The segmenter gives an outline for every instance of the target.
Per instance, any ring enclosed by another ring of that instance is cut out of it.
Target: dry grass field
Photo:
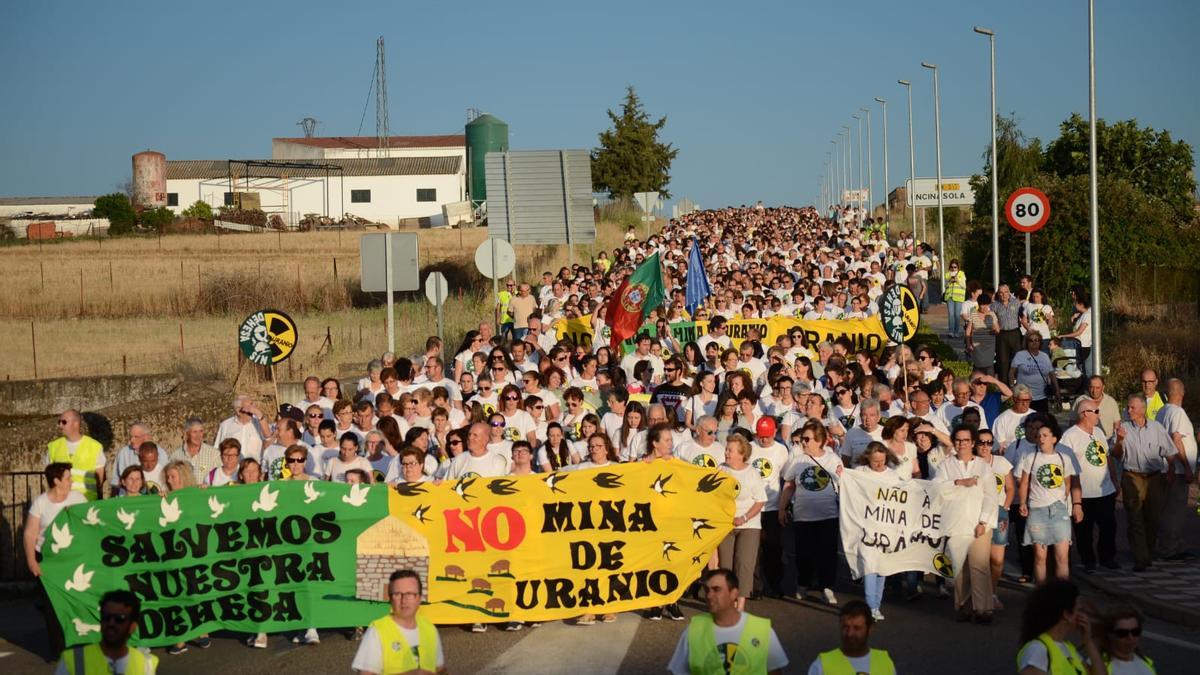
[[[170,235],[164,237],[93,239],[0,247],[0,263],[7,272],[0,280],[0,375],[13,379],[33,378],[36,340],[37,377],[178,371],[203,376],[231,376],[236,368],[236,328],[245,315],[257,308],[274,307],[287,311],[298,321],[301,339],[290,365],[295,372],[319,366],[322,373],[335,373],[338,364],[364,362],[386,349],[385,314],[379,300],[359,292],[359,231],[298,233]],[[423,269],[439,264],[457,266],[459,283],[446,307],[446,338],[456,346],[463,332],[489,316],[490,282],[474,269],[473,253],[486,236],[484,229],[440,230],[419,231],[420,262]],[[418,295],[396,305],[398,352],[419,352],[425,337],[436,332],[435,308]],[[543,269],[556,270],[569,261],[566,246],[517,246],[517,279],[537,279]],[[575,246],[575,261],[586,263],[595,252],[619,246],[622,232],[619,225],[603,224],[595,246]],[[324,344],[327,328],[334,351]]]

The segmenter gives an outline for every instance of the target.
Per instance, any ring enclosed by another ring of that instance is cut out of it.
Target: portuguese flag
[[[641,264],[634,273],[620,284],[609,303],[604,321],[611,331],[610,345],[613,350],[617,350],[621,342],[635,334],[642,324],[649,311],[661,305],[664,298],[664,291],[659,254],[655,253]]]

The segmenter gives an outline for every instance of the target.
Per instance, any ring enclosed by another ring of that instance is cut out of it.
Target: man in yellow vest
[[[808,675],[896,675],[895,667],[888,653],[883,650],[869,648],[869,637],[874,622],[867,604],[863,601],[853,600],[843,605],[839,613],[841,644],[839,648],[822,652],[810,667]]]
[[[64,412],[59,416],[58,425],[62,435],[49,443],[46,463],[63,462],[72,465],[72,475],[73,489],[82,493],[89,501],[103,498],[102,487],[105,481],[105,468],[107,460],[103,448],[99,442],[82,433],[81,427],[82,417],[78,410],[71,409]]]
[[[695,616],[681,636],[667,669],[676,675],[744,675],[768,673],[781,673],[788,664],[788,659],[768,619],[737,610],[739,591],[736,575],[728,569],[720,568],[708,571],[701,579],[709,612]]]
[[[441,641],[435,626],[417,613],[421,603],[422,585],[418,574],[414,570],[402,569],[392,573],[389,580],[389,597],[392,613],[372,622],[365,632],[351,667],[362,675],[392,675],[400,673],[430,674],[446,672]]]
[[[114,673],[125,675],[154,675],[159,659],[145,650],[129,647],[128,641],[137,627],[140,614],[140,599],[130,590],[112,590],[103,595],[100,605],[100,623],[101,641],[96,644],[75,646],[62,652],[54,675],[110,675]]]

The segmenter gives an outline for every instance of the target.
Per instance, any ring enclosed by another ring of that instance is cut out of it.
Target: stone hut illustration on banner
[[[388,602],[387,592],[389,576],[397,569],[412,569],[417,571],[422,581],[422,602],[428,602],[429,582],[429,543],[427,539],[396,516],[389,515],[376,523],[362,533],[356,541],[357,575],[355,597],[361,599]]]

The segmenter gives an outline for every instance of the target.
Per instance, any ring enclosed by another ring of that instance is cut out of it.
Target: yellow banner
[[[826,320],[805,320],[783,316],[777,316],[766,319],[734,319],[726,323],[727,333],[736,349],[753,328],[757,329],[765,347],[775,346],[777,338],[797,327],[804,331],[808,345],[813,346],[822,341],[832,341],[840,337],[847,337],[853,343],[855,351],[881,352],[888,341],[879,317],[875,315],[864,319]],[[566,338],[577,344],[592,345],[591,315],[559,321],[556,326],[556,337],[560,340]],[[697,340],[707,333],[708,321],[672,323],[670,327],[673,335],[681,344]],[[645,324],[641,330],[656,333],[654,324]]]
[[[403,484],[389,494],[389,516],[359,536],[357,556],[360,575],[358,597],[381,600],[388,573],[399,567],[415,568],[422,574],[427,604],[420,613],[435,623],[458,623],[559,620],[584,614],[629,611],[664,605],[677,600],[700,573],[718,544],[732,529],[737,482],[728,474],[672,459],[528,476],[488,478],[475,476],[436,485],[429,483]]]

